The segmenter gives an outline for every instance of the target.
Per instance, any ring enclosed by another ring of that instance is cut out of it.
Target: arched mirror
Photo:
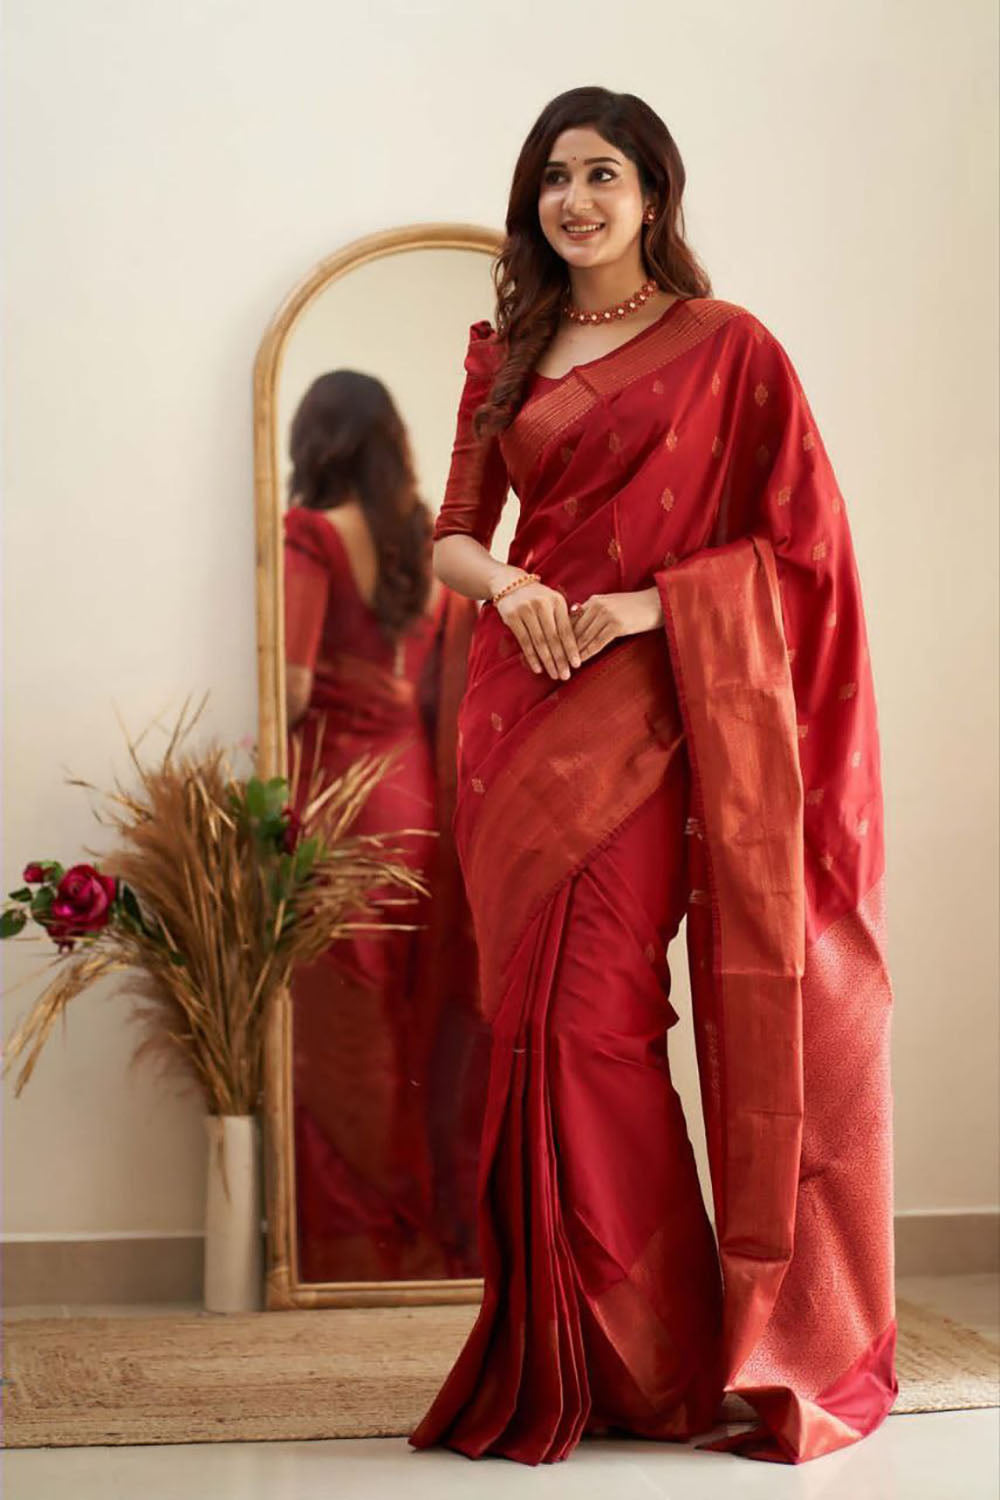
[[[411,762],[374,808],[363,831],[426,826],[419,813],[428,808],[437,831],[428,900],[414,916],[419,932],[354,944],[349,962],[334,944],[329,959],[298,973],[274,1012],[266,1041],[265,1128],[269,1307],[478,1301],[482,1287],[475,1232],[475,1172],[485,1084],[486,1035],[477,1010],[474,949],[450,833],[455,720],[464,674],[464,656],[477,607],[433,582],[424,614],[388,660],[380,659],[370,578],[364,579],[364,523],[350,535],[341,515],[313,507],[306,518],[291,485],[290,430],[303,399],[320,377],[347,371],[380,382],[352,385],[389,402],[399,417],[419,496],[435,514],[445,489],[470,323],[493,315],[492,263],[502,238],[493,230],[467,225],[418,225],[375,235],[347,246],[317,267],[291,294],[264,334],[256,362],[254,391],[260,771],[263,776],[287,775],[291,727],[286,716],[286,667],[297,672],[298,604],[317,578],[325,604],[313,605],[315,678],[336,685],[349,722],[343,754],[384,748],[386,730],[409,716]],[[505,515],[497,545],[509,543],[516,516]],[[421,786],[420,799],[392,791]],[[370,744],[356,726],[373,725]]]

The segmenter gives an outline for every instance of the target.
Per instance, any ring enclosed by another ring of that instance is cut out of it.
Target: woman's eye
[[[566,175],[559,169],[551,169],[543,175],[543,184],[548,185],[555,185]],[[614,180],[614,173],[608,167],[598,167],[590,174],[591,180],[603,180],[607,179]],[[603,174],[602,178],[599,174]]]

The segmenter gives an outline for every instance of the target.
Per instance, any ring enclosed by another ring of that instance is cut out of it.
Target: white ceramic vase
[[[205,1116],[208,1153],[206,1191],[204,1265],[204,1307],[213,1312],[243,1312],[262,1308],[262,1179],[258,1121],[255,1116]]]

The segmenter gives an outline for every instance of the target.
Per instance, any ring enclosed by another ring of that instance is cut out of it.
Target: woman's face
[[[620,149],[611,145],[590,126],[580,126],[564,130],[554,142],[548,162],[543,169],[538,202],[539,221],[547,241],[572,269],[611,265],[632,252],[640,236],[644,203],[637,167]],[[600,227],[573,230],[572,224]]]

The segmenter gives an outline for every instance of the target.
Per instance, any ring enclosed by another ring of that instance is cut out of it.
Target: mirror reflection
[[[480,1276],[475,1227],[476,1168],[488,1063],[486,1029],[480,1013],[472,926],[450,829],[455,793],[456,718],[477,604],[445,588],[431,573],[431,531],[448,470],[469,325],[492,312],[490,257],[481,251],[430,248],[385,255],[339,276],[312,298],[287,337],[273,410],[282,494],[288,764],[319,768],[325,780],[337,777],[363,755],[394,753],[392,767],[367,800],[354,827],[360,833],[434,828],[438,837],[406,836],[403,856],[429,886],[430,896],[399,909],[398,921],[417,924],[415,931],[360,932],[339,940],[318,961],[297,970],[292,987],[292,1122],[297,1280],[310,1283],[406,1281]]]

